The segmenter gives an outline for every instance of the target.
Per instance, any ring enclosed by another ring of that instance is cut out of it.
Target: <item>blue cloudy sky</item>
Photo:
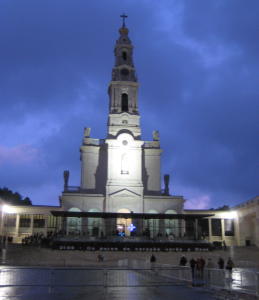
[[[150,140],[154,129],[159,129],[163,148],[162,171],[171,175],[170,190],[172,194],[182,195],[187,199],[186,208],[209,208],[227,204],[232,206],[258,195],[258,155],[259,39],[259,2],[255,0],[160,0],[97,0],[93,1],[77,0],[0,0],[0,7],[0,187],[4,186],[30,197],[34,204],[57,204],[63,185],[63,170],[69,169],[71,174],[70,185],[80,185],[80,170],[79,149],[82,139],[84,127],[92,127],[92,137],[105,138],[108,107],[107,89],[114,61],[113,50],[121,22],[119,16],[123,11],[128,14],[127,25],[130,31],[130,37],[135,46],[134,59],[140,84],[139,97],[143,139]]]

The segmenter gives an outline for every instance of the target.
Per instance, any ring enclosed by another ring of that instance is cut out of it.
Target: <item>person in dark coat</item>
[[[153,263],[157,262],[156,261],[156,258],[153,253],[150,258],[150,262]]]
[[[187,260],[185,256],[183,255],[180,260],[180,261],[179,265],[182,266],[186,266]]]
[[[196,264],[197,272],[200,279],[203,279],[204,273],[204,268],[206,263],[204,259],[202,258],[204,257],[201,257],[197,259]]]
[[[231,258],[229,257],[227,262],[226,265],[226,270],[228,270],[230,274],[232,274],[232,270],[234,266],[234,264]]]
[[[195,271],[197,263],[195,259],[193,257],[190,261],[190,265],[192,274],[192,278],[194,281],[195,277]]]
[[[223,258],[221,257],[219,257],[218,264],[219,269],[224,269],[225,262]]]

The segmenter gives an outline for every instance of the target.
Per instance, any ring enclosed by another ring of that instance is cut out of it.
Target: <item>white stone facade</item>
[[[138,107],[138,83],[135,74],[135,70],[133,62],[133,47],[129,39],[127,28],[123,27],[120,31],[120,36],[116,43],[115,50],[115,64],[112,74],[112,80],[108,88],[109,102],[109,108],[107,137],[103,139],[95,139],[90,136],[90,129],[86,129],[84,134],[83,143],[80,149],[81,155],[81,184],[77,191],[71,193],[68,188],[61,196],[62,205],[65,210],[72,206],[84,211],[95,209],[106,212],[117,212],[124,209],[131,212],[142,213],[152,210],[163,213],[167,210],[173,210],[178,213],[182,213],[184,197],[164,195],[161,190],[160,160],[162,151],[160,147],[159,134],[154,130],[153,141],[141,141],[141,134],[140,117]]]

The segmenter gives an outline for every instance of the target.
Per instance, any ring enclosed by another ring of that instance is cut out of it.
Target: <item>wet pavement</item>
[[[45,299],[54,300],[93,299],[93,300],[110,299],[118,300],[125,299],[131,300],[150,299],[168,299],[173,298],[179,300],[183,299],[202,300],[215,299],[214,295],[200,288],[193,288],[179,282],[167,279],[158,275],[155,271],[149,270],[119,270],[89,269],[70,269],[30,268],[32,269],[24,268],[2,268],[0,274],[0,299],[25,300],[41,300]]]
[[[70,300],[75,299],[115,299],[113,300],[120,299],[161,299],[165,297],[167,299],[174,297],[179,300],[184,299],[186,300],[191,299],[195,300],[196,299],[202,300],[215,299],[212,294],[207,292],[194,290],[185,287],[173,286],[139,287],[112,287],[104,288],[89,286],[84,288],[80,287],[81,288],[68,287],[56,288],[49,291],[45,288],[39,287],[33,289],[29,287],[1,288],[0,293],[0,299],[33,300],[43,300],[47,299],[51,300],[68,299]]]
[[[50,291],[40,287],[36,288],[23,287],[23,288],[15,287],[17,288],[1,288],[0,290],[1,294],[0,299],[25,300],[47,300],[45,299],[54,300],[80,300],[86,299],[101,300],[105,299],[120,300],[142,300],[147,299],[151,300],[166,299],[189,300],[204,300],[215,299],[215,297],[210,293],[201,290],[193,289],[182,286],[167,286],[145,287],[112,287],[104,288],[90,286],[83,288],[78,288],[68,287],[56,288]]]
[[[189,268],[169,267],[157,264],[152,265],[136,260],[119,260],[117,266],[110,267],[97,265],[89,267],[66,267],[12,267],[4,266],[0,267],[0,300],[4,299],[21,300],[38,300],[47,299],[52,300],[67,299],[71,300],[76,299],[137,299],[169,299],[173,298],[178,300],[185,299],[199,300],[216,299],[219,293],[202,287],[191,287],[191,273]],[[210,278],[211,285],[217,287],[217,290],[227,289],[230,291],[241,291],[250,294],[255,294],[255,272],[247,270],[235,269],[227,281],[224,278],[224,270],[214,270],[207,279]],[[195,284],[208,286],[206,280],[196,279]],[[229,284],[229,289],[225,286]]]

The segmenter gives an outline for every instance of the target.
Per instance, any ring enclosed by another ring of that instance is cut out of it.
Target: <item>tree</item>
[[[2,187],[4,188],[0,188],[0,198],[5,202],[14,205],[32,205],[32,203],[29,197],[26,197],[23,199],[22,195],[17,192],[14,192],[10,190],[6,187]]]

